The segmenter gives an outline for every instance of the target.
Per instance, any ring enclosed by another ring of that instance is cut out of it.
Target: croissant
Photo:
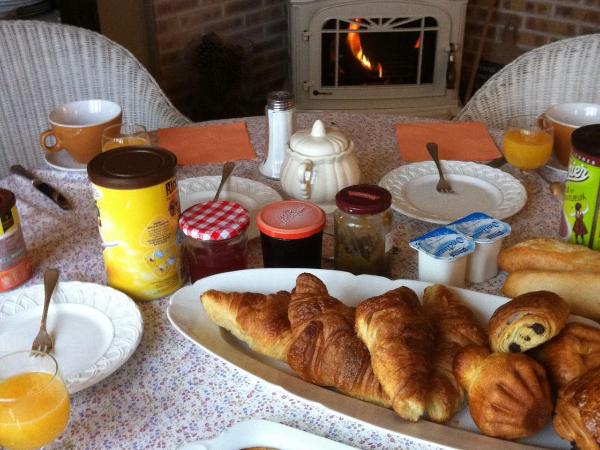
[[[545,366],[550,379],[556,387],[562,387],[589,370],[600,366],[600,328],[574,322],[566,324],[560,334],[542,346],[536,356]]]
[[[554,429],[560,437],[570,442],[580,450],[600,450],[600,368],[595,368],[569,383],[559,391],[553,422]]]
[[[326,286],[316,277],[306,272],[297,277],[295,288],[292,293],[288,313],[293,337],[287,355],[288,364],[301,378],[318,385],[333,387],[350,396],[388,406],[390,403],[371,367],[369,351],[356,336],[353,329],[354,314],[352,309],[329,295]]]
[[[483,328],[479,326],[471,310],[462,304],[452,291],[442,285],[434,285],[425,289],[423,299],[423,307],[426,317],[433,326],[435,338],[429,389],[427,393],[426,408],[429,418],[434,421],[443,423],[447,421],[463,407],[465,395],[464,389],[460,386],[453,372],[453,364],[455,356],[466,345],[473,344],[483,346],[487,346],[487,335]]]
[[[290,302],[290,292],[282,291],[268,295],[253,293],[227,293],[214,290],[208,290],[201,297],[202,304],[210,319],[218,325],[226,329],[239,339],[247,343],[251,349],[268,356],[285,361],[292,335],[288,318],[288,306]]]
[[[496,352],[522,352],[533,348],[542,344],[558,334],[565,325],[570,312],[570,307],[560,296],[548,291],[535,291],[518,296],[496,310],[489,321],[489,337],[492,350]]]
[[[507,439],[515,439],[529,436],[541,430],[550,418],[552,407],[549,384],[542,366],[525,354],[505,353],[490,353],[488,349],[476,346],[466,346],[454,359],[454,372],[460,384],[467,391],[470,413],[476,425],[486,435]]]
[[[425,411],[429,374],[431,366],[430,357],[433,347],[433,332],[422,310],[421,305],[415,293],[405,286],[366,300],[357,306],[355,328],[358,336],[368,347],[374,372],[392,402],[392,406],[396,413],[406,420],[417,421]]]

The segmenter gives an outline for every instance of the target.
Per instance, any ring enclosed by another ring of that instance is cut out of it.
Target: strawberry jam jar
[[[209,201],[209,202],[197,204],[184,211],[179,220],[179,227],[184,236],[184,258],[190,278],[192,283],[201,278],[219,273],[238,270],[247,268],[247,238],[246,233],[249,223],[249,215],[247,210],[239,204],[228,201]]]

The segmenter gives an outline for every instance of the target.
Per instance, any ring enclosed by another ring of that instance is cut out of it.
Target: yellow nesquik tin
[[[99,154],[88,165],[88,175],[92,183],[98,216],[98,225],[102,242],[104,260],[108,284],[138,300],[150,300],[168,295],[180,287],[184,280],[181,261],[181,249],[177,239],[178,220],[180,208],[175,172],[177,161],[175,155],[164,149],[149,147],[126,147]]]

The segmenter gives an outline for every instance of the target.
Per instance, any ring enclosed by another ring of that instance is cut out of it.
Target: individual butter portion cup
[[[418,276],[419,280],[461,287],[465,285],[465,277],[467,266],[467,256],[475,250],[475,243],[470,239],[446,227],[441,227],[408,242],[410,246],[418,251]]]
[[[498,220],[484,213],[476,212],[447,225],[446,227],[475,241],[476,245],[476,250],[468,257],[467,272],[466,278],[470,283],[480,283],[496,276],[498,272],[497,258],[502,245],[503,239],[511,233],[511,227],[506,223]]]

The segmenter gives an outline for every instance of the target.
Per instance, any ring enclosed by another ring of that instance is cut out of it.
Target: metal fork
[[[439,192],[446,193],[452,193],[454,192],[450,184],[444,177],[441,165],[438,156],[438,144],[431,142],[426,144],[426,147],[428,151],[436,165],[439,175],[439,180],[435,189]]]
[[[42,317],[39,331],[32,345],[32,351],[36,351],[45,353],[49,353],[53,348],[53,342],[46,329],[46,322],[49,304],[55,287],[59,277],[59,271],[56,269],[48,269],[44,274],[44,292],[45,296]]]

